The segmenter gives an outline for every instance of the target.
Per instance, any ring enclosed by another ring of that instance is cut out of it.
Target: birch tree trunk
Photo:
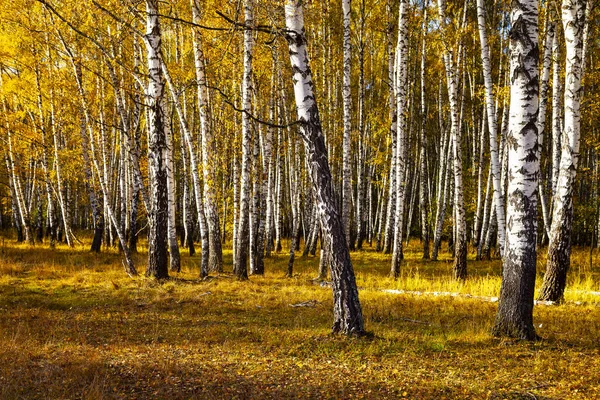
[[[343,157],[342,196],[342,218],[346,237],[346,241],[350,247],[352,247],[351,240],[352,189],[352,162],[351,141],[352,119],[351,67],[352,58],[351,37],[351,0],[342,0],[343,26],[343,81],[342,92],[343,100]]]
[[[168,220],[167,228],[168,230],[168,238],[170,262],[170,270],[174,272],[180,272],[181,268],[181,264],[180,253],[177,239],[176,224],[176,190],[177,184],[175,180],[174,145],[173,132],[171,128],[171,120],[166,114],[163,122],[164,126],[165,142],[167,149],[165,153],[166,157],[167,180]],[[167,110],[166,102],[163,96],[163,113]]]
[[[397,146],[397,112],[395,92],[395,55],[393,41],[392,37],[393,23],[390,18],[387,31],[388,43],[388,64],[389,108],[391,147],[391,156],[389,178],[389,188],[387,208],[385,213],[386,217],[383,242],[383,252],[388,255],[392,250],[392,239],[394,234],[396,198],[397,194],[396,192]],[[387,1],[387,8],[388,14],[392,15],[391,1]]]
[[[460,124],[458,102],[458,74],[454,62],[451,50],[447,49],[443,55],[446,71],[450,108],[451,130],[451,134],[453,145],[454,196],[454,208],[456,235],[454,264],[453,269],[455,279],[466,279],[467,273],[467,248],[466,225],[463,190],[463,177],[462,154],[462,136],[459,124]],[[446,21],[445,10],[445,0],[438,0],[438,4],[440,17],[440,21]],[[459,45],[459,57],[461,51]],[[456,64],[460,65],[460,61]]]
[[[439,119],[439,125],[443,142],[442,150],[440,154],[437,190],[437,197],[436,214],[434,236],[434,240],[432,252],[432,260],[436,261],[438,257],[439,248],[441,244],[441,240],[446,210],[446,205],[448,196],[450,173],[449,168],[451,160],[452,147],[450,129],[445,134],[442,119],[442,105],[441,84],[438,97]]]
[[[512,4],[510,39],[510,75],[511,79],[509,132],[507,140],[508,162],[508,216],[506,242],[506,251],[503,264],[503,276],[496,320],[492,331],[495,336],[505,336],[534,341],[537,337],[533,323],[533,303],[536,268],[537,196],[539,161],[537,157],[538,135],[536,123],[538,112],[538,0],[523,0]]]
[[[560,96],[563,91],[561,83],[560,70],[560,62],[561,62],[559,34],[558,29],[555,33],[553,40],[553,79],[552,102],[552,174],[551,178],[552,186],[552,199],[556,195],[558,178],[560,169],[561,147],[562,120],[561,113],[561,102]]]
[[[165,63],[161,62],[162,71],[170,89],[171,96],[179,118],[181,128],[183,135],[183,139],[187,145],[191,167],[198,222],[200,228],[200,232],[202,248],[201,269],[201,277],[205,277],[208,275],[210,250],[209,245],[209,237],[204,209],[203,194],[199,171],[201,163],[198,161],[195,148],[193,144],[193,136],[178,95],[175,91],[175,87],[168,69]],[[201,130],[205,129],[208,124],[204,115],[200,111],[200,120]],[[199,105],[201,99],[199,95]],[[202,110],[202,105],[198,108]]]
[[[57,192],[62,219],[66,243],[69,247],[73,247],[73,244],[71,236],[70,219],[68,211],[68,205],[65,198],[63,181],[62,176],[62,165],[59,158],[59,124],[56,118],[54,95],[54,90],[50,89],[50,119],[54,148],[54,164],[56,176],[57,188]],[[26,225],[26,234],[28,229]]]
[[[481,51],[485,91],[485,100],[487,112],[487,116],[488,128],[490,136],[490,167],[492,171],[493,197],[496,213],[498,232],[498,242],[500,253],[503,256],[505,243],[505,203],[503,191],[500,185],[500,178],[501,172],[499,160],[498,145],[497,136],[498,132],[497,119],[493,94],[493,90],[489,47],[487,37],[484,0],[477,0],[477,13]]]
[[[42,137],[42,167],[44,175],[47,204],[47,213],[46,217],[47,223],[47,233],[50,237],[50,247],[54,249],[56,242],[56,231],[55,220],[56,220],[54,208],[48,163],[47,130],[45,123],[43,108],[43,98],[40,80],[40,72],[37,66],[35,70],[36,74],[37,100],[39,125]]]
[[[213,131],[210,126],[208,95],[208,88],[205,70],[205,62],[199,29],[193,29],[195,70],[198,95],[198,102],[202,148],[204,191],[204,203],[208,232],[208,238],[209,248],[205,250],[209,252],[209,270],[216,272],[223,272],[223,264],[220,226],[216,193],[217,188],[216,155],[216,140]],[[196,24],[200,24],[200,9],[199,0],[191,0],[193,20]]]
[[[573,195],[579,156],[580,140],[580,124],[581,114],[580,109],[582,88],[581,84],[583,37],[586,0],[563,0],[562,7],[562,16],[566,45],[566,58],[564,104],[564,126],[559,174],[556,193],[554,200],[554,215],[551,228],[546,271],[539,298],[542,300],[559,301],[563,298],[567,275],[570,265],[571,243],[571,234],[573,222]]]
[[[294,89],[301,134],[305,145],[312,183],[317,197],[323,231],[324,242],[330,244],[326,247],[331,250],[331,272],[334,303],[334,317],[333,332],[349,335],[361,335],[365,333],[362,313],[356,283],[342,221],[335,200],[326,149],[317,106],[313,92],[314,85],[308,61],[306,37],[304,31],[304,21],[302,7],[302,0],[287,0],[285,4],[286,28],[286,36],[289,46],[290,59],[293,72]]]
[[[407,82],[408,74],[408,2],[405,0],[400,0],[399,8],[398,31],[398,36],[396,50],[396,58],[395,69],[396,73],[395,86],[395,96],[398,117],[397,126],[396,181],[396,191],[397,195],[396,199],[395,210],[392,262],[390,275],[397,279],[400,272],[400,263],[403,257],[402,250],[404,202],[406,188],[404,176],[405,172],[405,157],[406,151],[405,147],[407,122],[408,104]]]
[[[250,177],[252,146],[252,129],[250,117],[248,115],[251,111],[252,87],[252,69],[253,49],[254,43],[252,30],[248,29],[244,31],[244,64],[242,88],[242,108],[244,111],[242,114],[242,156],[240,176],[241,187],[240,192],[240,205],[238,227],[238,235],[234,263],[234,273],[238,279],[243,280],[248,279],[248,267],[249,233],[250,189]],[[253,0],[245,0],[244,4],[245,26],[253,26]]]
[[[147,99],[149,134],[149,148],[148,153],[150,185],[149,239],[148,248],[149,260],[146,275],[161,279],[168,277],[168,256],[167,252],[168,218],[167,159],[167,146],[165,128],[165,115],[163,107],[164,85],[161,67],[161,34],[158,15],[158,0],[146,0],[146,41],[149,81],[146,95]]]
[[[20,175],[16,169],[16,163],[13,148],[13,142],[11,132],[12,130],[7,117],[6,122],[6,128],[8,143],[8,155],[7,159],[8,171],[12,180],[12,186],[14,190],[14,195],[13,199],[18,207],[18,214],[20,217],[20,221],[24,234],[25,241],[31,245],[35,245],[31,222],[31,217],[26,202]],[[6,101],[4,103],[4,112],[7,113]]]
[[[428,17],[427,16],[427,1],[423,7],[424,12],[422,26],[421,64],[420,85],[421,83],[421,107],[420,112],[421,116],[420,137],[420,149],[419,153],[420,161],[420,167],[419,204],[421,215],[421,234],[423,246],[423,259],[430,259],[429,251],[430,227],[428,211],[429,205],[429,198],[427,188],[427,137],[425,132],[426,128],[427,115],[425,93],[425,78],[426,56],[426,45]]]
[[[6,168],[7,166],[8,183],[10,191],[11,199],[11,206],[13,219],[13,223],[17,234],[17,242],[21,243],[24,239],[23,232],[22,219],[19,210],[18,200],[15,185],[13,179],[11,161],[9,156],[7,152],[5,155]]]
[[[552,57],[552,47],[555,34],[555,23],[547,18],[545,40],[541,81],[540,80],[539,111],[537,124],[539,139],[539,145],[538,156],[541,162],[541,153],[543,148],[546,123],[546,114],[548,99],[549,82]],[[547,200],[545,194],[544,187],[543,171],[541,167],[540,172],[539,193],[545,232],[549,238],[550,232],[550,219]]]

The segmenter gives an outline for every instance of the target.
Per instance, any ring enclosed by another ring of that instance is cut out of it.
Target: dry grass
[[[294,279],[284,279],[286,255],[278,255],[267,261],[267,275],[239,283],[226,274],[203,281],[197,280],[200,257],[184,257],[183,273],[162,284],[145,278],[127,279],[116,251],[93,255],[82,248],[49,250],[42,246],[32,248],[6,241],[0,250],[0,398],[76,398],[95,399],[118,398],[364,398],[583,399],[600,398],[600,297],[590,292],[598,291],[598,267],[590,268],[587,250],[575,251],[566,305],[535,307],[535,322],[543,342],[525,343],[494,339],[488,334],[497,304],[473,298],[385,293],[380,289],[397,289],[428,292],[454,292],[484,296],[498,296],[500,261],[469,263],[471,277],[464,284],[452,281],[449,255],[437,263],[420,261],[417,243],[407,249],[399,281],[388,279],[389,257],[367,251],[352,253],[367,327],[375,336],[364,340],[329,335],[331,320],[331,290],[313,284],[318,259],[298,259]],[[315,299],[316,307],[292,307],[288,305]],[[144,257],[139,256],[136,263],[143,269]],[[230,267],[232,256],[228,252],[225,262]]]

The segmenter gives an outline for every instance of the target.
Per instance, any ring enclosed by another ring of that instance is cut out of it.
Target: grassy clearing
[[[483,296],[497,296],[500,283],[500,261],[469,263],[471,277],[463,284],[451,280],[451,260],[446,253],[438,263],[421,261],[417,242],[407,249],[400,280],[388,279],[389,257],[369,251],[352,253],[367,327],[375,336],[370,339],[354,339],[329,335],[332,303],[330,289],[313,284],[319,259],[297,259],[295,278],[285,279],[286,255],[277,255],[267,261],[265,277],[251,277],[249,282],[236,282],[229,274],[198,281],[199,257],[183,257],[183,273],[162,284],[146,278],[129,279],[124,273],[118,253],[89,254],[84,248],[50,250],[40,246],[32,248],[5,240],[0,253],[0,398],[136,398],[422,398],[525,399],[600,398],[600,297],[591,292],[599,291],[600,265],[590,268],[587,250],[575,251],[566,305],[535,307],[535,324],[544,340],[533,344],[494,339],[488,335],[497,308],[495,303],[461,297],[382,293],[381,288],[431,292],[454,292]],[[310,300],[318,302],[315,307],[289,307]],[[136,262],[143,271],[145,256],[138,256]],[[225,253],[225,264],[231,266],[231,253]],[[540,271],[546,261],[540,256]]]

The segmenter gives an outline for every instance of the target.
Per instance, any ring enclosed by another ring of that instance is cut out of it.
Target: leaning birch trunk
[[[343,83],[342,87],[343,105],[343,163],[342,186],[342,218],[346,237],[346,241],[350,247],[352,247],[351,238],[352,189],[352,155],[351,151],[352,107],[351,76],[352,48],[351,50],[351,0],[342,0],[343,24]]]
[[[539,161],[537,157],[538,135],[536,124],[538,112],[538,0],[523,0],[518,3],[513,3],[511,13],[510,48],[510,78],[511,78],[509,131],[507,140],[508,164],[508,216],[506,242],[506,250],[503,263],[503,276],[496,320],[492,331],[495,336],[505,336],[534,341],[537,337],[533,323],[534,290],[536,273],[537,194],[539,167]]]
[[[7,169],[8,181],[8,185],[10,190],[11,202],[11,206],[13,218],[13,223],[16,230],[17,236],[17,242],[21,243],[24,239],[23,234],[22,219],[20,214],[16,190],[12,176],[12,172],[11,163],[8,153],[5,153],[5,160]]]
[[[437,261],[439,249],[440,248],[444,221],[445,217],[449,183],[448,183],[450,175],[449,166],[451,159],[451,155],[452,147],[450,131],[444,132],[442,121],[442,107],[441,84],[440,86],[438,99],[439,117],[439,125],[443,142],[442,150],[440,154],[438,178],[437,186],[436,211],[432,256],[432,261]]]
[[[168,208],[167,177],[167,146],[165,132],[165,114],[163,108],[164,85],[160,59],[161,47],[161,35],[158,14],[158,0],[146,0],[146,34],[145,39],[147,51],[149,81],[146,95],[147,99],[149,134],[148,158],[149,162],[150,192],[149,230],[148,248],[149,260],[146,275],[159,279],[168,278],[168,256],[167,252]]]
[[[179,98],[177,94],[169,71],[165,63],[161,61],[161,68],[170,90],[171,97],[179,118],[181,128],[183,135],[183,139],[187,145],[191,168],[198,223],[200,227],[200,231],[202,251],[200,274],[202,278],[208,276],[210,254],[208,234],[206,227],[206,217],[205,217],[202,187],[200,179],[199,164],[193,142],[192,133]],[[203,129],[203,119],[201,116],[201,129]]]
[[[15,195],[14,199],[19,211],[18,213],[21,218],[21,223],[24,233],[26,242],[31,245],[35,245],[34,238],[31,226],[31,218],[28,207],[27,207],[21,183],[21,177],[16,170],[16,165],[12,142],[11,128],[8,124],[8,118],[6,121],[7,126],[8,152],[9,168],[8,170],[11,177]],[[6,104],[4,104],[4,110],[6,114]]]
[[[252,85],[252,67],[253,49],[254,43],[252,30],[248,29],[244,31],[244,63],[242,89],[242,108],[244,111],[242,114],[242,155],[240,177],[241,186],[240,193],[240,205],[238,227],[238,235],[235,254],[234,265],[234,273],[238,279],[243,280],[248,279],[248,267],[249,233],[250,187],[250,177],[252,146],[252,138],[251,121],[249,115],[251,111]],[[249,27],[253,25],[253,0],[244,0],[245,25]]]
[[[105,214],[115,228],[123,254],[125,259],[124,266],[126,273],[130,276],[135,276],[137,273],[131,257],[130,249],[127,244],[126,236],[115,216],[114,210],[109,201],[106,200],[110,198],[110,188],[107,179],[107,174],[105,169],[101,169],[96,154],[92,117],[90,113],[88,101],[83,88],[83,83],[74,56],[72,59],[83,115],[88,134],[87,138],[81,138],[85,146],[89,145],[88,159],[94,167],[97,173],[106,212]],[[63,44],[71,56],[70,50],[66,47],[66,43]],[[84,160],[86,151],[84,147]],[[109,227],[111,224],[103,224]]]
[[[400,263],[403,257],[402,250],[404,202],[406,189],[405,188],[406,182],[404,178],[405,170],[405,157],[406,151],[405,147],[407,122],[406,117],[408,109],[407,93],[408,63],[408,2],[405,0],[400,0],[399,10],[398,35],[396,50],[396,59],[395,68],[396,72],[395,87],[395,96],[397,111],[397,132],[396,165],[396,190],[397,194],[395,208],[393,246],[391,269],[390,275],[397,279],[400,272]]]
[[[582,70],[581,71],[583,41],[584,19],[586,4],[585,0],[564,0],[562,4],[562,17],[566,46],[566,55],[564,109],[564,127],[562,143],[562,153],[560,159],[560,169],[554,201],[554,215],[551,228],[546,271],[539,298],[542,300],[559,301],[563,298],[567,275],[570,265],[571,243],[571,233],[573,221],[573,195],[579,156],[580,138],[580,123],[581,115],[580,108],[582,88],[581,84]]]
[[[342,221],[335,201],[330,170],[317,106],[313,92],[314,85],[308,61],[306,37],[304,31],[304,23],[301,0],[287,0],[285,4],[286,28],[286,36],[289,46],[290,59],[293,72],[294,89],[301,134],[305,145],[312,183],[317,197],[322,224],[324,241],[331,252],[331,272],[334,303],[334,318],[333,331],[351,335],[361,335],[365,333],[362,313],[356,283]]]
[[[504,254],[505,240],[505,203],[503,191],[500,185],[500,178],[501,172],[499,160],[498,145],[497,137],[498,133],[497,119],[493,94],[493,90],[490,57],[490,52],[487,37],[484,0],[477,0],[477,13],[483,70],[488,127],[490,138],[490,167],[492,171],[493,197],[497,221],[498,237],[498,243],[501,256]]]
[[[209,270],[219,273],[223,271],[223,265],[220,224],[217,206],[217,198],[216,193],[217,187],[216,156],[216,142],[213,131],[210,126],[207,79],[206,80],[204,55],[201,42],[201,35],[198,29],[194,27],[193,32],[194,47],[193,46],[197,87],[203,162],[204,202],[206,220],[208,229],[209,255]],[[200,24],[200,11],[199,0],[192,0],[192,10],[193,20],[196,24]]]
[[[475,246],[479,246],[479,239],[481,236],[480,232],[482,227],[482,211],[485,206],[485,202],[483,190],[484,163],[485,143],[487,120],[485,107],[482,116],[479,137],[479,143],[477,169],[477,205],[474,224],[473,225],[473,236],[472,241]],[[477,140],[474,137],[474,142]]]
[[[490,191],[491,187],[491,181],[492,173],[491,168],[488,170],[488,174],[486,188],[484,202],[484,208],[481,229],[479,232],[477,243],[477,251],[476,260],[482,260],[482,253],[484,241],[486,235],[489,228],[490,208],[493,208],[493,204],[491,207],[489,204]]]

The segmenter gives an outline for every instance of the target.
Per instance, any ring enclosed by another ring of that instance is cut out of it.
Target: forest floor
[[[589,250],[576,249],[564,305],[536,305],[533,318],[542,341],[531,343],[492,338],[489,333],[498,303],[489,300],[499,294],[501,261],[476,262],[470,259],[468,280],[462,284],[451,280],[452,261],[446,252],[437,263],[421,261],[417,240],[407,248],[400,278],[396,282],[387,276],[391,258],[368,250],[352,253],[366,325],[372,337],[356,339],[331,335],[332,301],[330,289],[314,283],[319,258],[297,258],[294,278],[284,278],[288,255],[279,253],[266,261],[266,276],[252,276],[248,282],[238,282],[229,274],[198,280],[200,257],[183,254],[183,271],[162,283],[143,277],[127,278],[116,250],[91,255],[85,247],[48,249],[46,245],[31,247],[0,238],[0,398],[88,399],[287,398],[536,399],[600,399],[600,292],[600,257],[594,255],[594,267],[590,269]],[[546,257],[540,253],[538,288]],[[145,255],[135,257],[143,275]],[[225,253],[226,272],[231,269],[231,253]]]

